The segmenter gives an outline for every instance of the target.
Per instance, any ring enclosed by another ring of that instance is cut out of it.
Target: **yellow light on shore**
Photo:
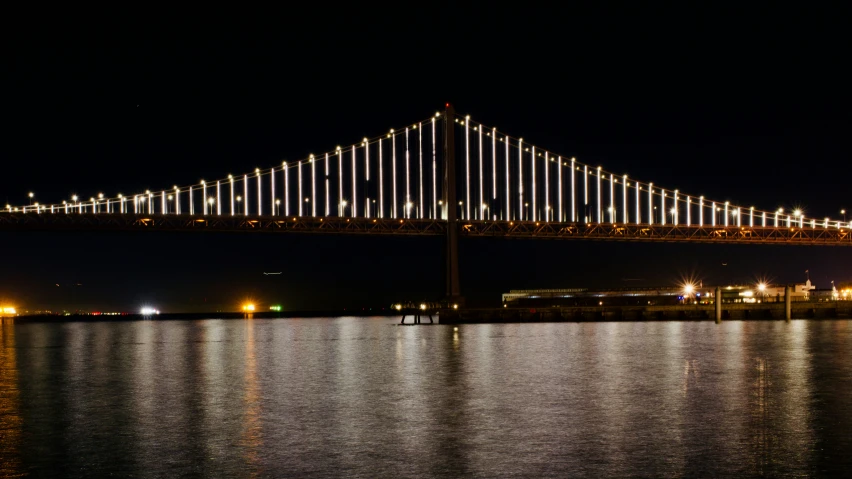
[[[250,312],[256,311],[255,310],[255,305],[251,303],[246,303],[248,304],[243,305],[243,311]]]

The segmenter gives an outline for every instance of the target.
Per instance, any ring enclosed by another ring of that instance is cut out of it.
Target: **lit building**
[[[716,286],[703,285],[695,285],[649,288],[621,288],[594,290],[583,288],[557,289],[515,290],[502,294],[502,302],[505,307],[614,306],[642,305],[709,304],[714,303]],[[720,287],[722,303],[747,303],[784,302],[785,285],[770,285],[761,283],[756,285],[728,285]],[[816,298],[815,289],[809,280],[805,283],[791,285],[791,301],[804,301]]]

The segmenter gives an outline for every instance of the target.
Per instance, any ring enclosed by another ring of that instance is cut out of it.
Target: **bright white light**
[[[641,188],[640,185],[637,181],[635,184],[636,194],[636,203],[635,207],[636,213],[635,224],[641,224],[641,215],[640,192]]]
[[[379,202],[378,217],[383,219],[383,157],[382,140],[380,137],[378,141],[379,151],[379,159],[378,163],[379,179]]]
[[[356,178],[357,171],[356,164],[356,149],[355,145],[352,145],[352,151],[351,149],[352,157],[352,198],[353,204],[351,213],[351,216],[356,217],[358,212],[357,201],[358,195],[357,197]]]
[[[436,186],[437,182],[436,177],[437,173],[436,166],[436,124],[433,118],[432,122],[432,151],[433,155],[432,172],[432,179],[433,219],[438,219],[437,198],[437,190]],[[508,156],[507,159],[508,162]]]
[[[602,222],[601,203],[601,169],[600,165],[597,169],[597,192],[596,190],[597,196],[597,222],[600,223]]]
[[[469,139],[469,122],[466,122],[465,127],[465,154],[466,176],[466,182],[465,186],[466,194],[466,203],[468,206],[466,212],[467,213],[463,219],[471,219],[470,212],[470,184],[471,186],[470,177],[470,162]]]
[[[497,167],[496,156],[496,139],[497,133],[496,128],[492,128],[492,184],[492,199],[495,200],[497,199],[497,175],[496,171]]]
[[[712,220],[712,226],[716,227],[716,218],[718,209],[715,202],[711,202]]]
[[[588,197],[588,165],[584,165],[584,211],[588,205],[589,200]],[[588,218],[586,215],[586,220],[588,220]]]
[[[257,182],[257,196],[258,210],[257,214],[262,216],[262,191],[261,174],[259,168],[256,168]]]
[[[398,198],[397,193],[397,185],[396,162],[396,149],[395,134],[393,129],[391,130],[392,152],[392,170],[393,188],[392,215],[393,219],[398,217],[397,208],[397,202]]]
[[[575,158],[572,157],[571,160],[571,221],[576,223],[575,193]]]
[[[324,164],[325,172],[325,216],[330,216],[330,191],[329,168],[329,155],[327,152],[325,155],[325,166]]]
[[[535,146],[532,147],[531,166],[531,178],[532,180],[531,184],[532,206],[532,220],[537,220],[536,201],[536,186],[535,163]]]
[[[614,176],[611,172],[610,177],[610,184],[609,188],[610,196],[610,204],[609,208],[610,216],[610,223],[615,223],[616,219],[616,214],[614,204]]]
[[[157,310],[151,307],[142,307],[140,313],[143,315],[147,316],[160,314],[161,313]]]
[[[549,161],[549,152],[545,151],[544,169],[545,187],[544,201],[545,209],[545,221],[548,221],[548,210],[550,210],[549,199],[549,168],[550,170]]]
[[[479,203],[482,204],[484,199],[483,194],[484,187],[483,176],[483,164],[482,141],[482,128],[478,128],[478,146],[479,168]],[[485,219],[480,211],[480,219]]]
[[[522,162],[523,154],[522,143],[523,139],[521,137],[518,141],[518,150],[519,154],[518,161],[518,193],[519,191],[518,215],[522,221],[524,219],[523,215],[524,211],[523,190],[523,173]],[[507,138],[507,144],[510,139]]]
[[[686,200],[686,222],[688,228],[691,224],[691,197],[687,195]]]
[[[407,203],[410,199],[410,159],[409,136],[409,129],[407,126],[405,129],[405,190],[405,197]],[[410,217],[409,208],[408,206],[405,211],[405,217],[408,218]],[[354,196],[353,199],[353,211],[354,209]]]
[[[679,190],[675,189],[673,195],[673,219],[673,223],[675,226],[680,223],[679,222],[678,213],[679,213],[678,206],[678,196]]]
[[[289,175],[286,161],[283,165],[284,179],[284,185],[285,207],[285,216],[289,216]],[[326,154],[326,164],[328,161],[328,154]],[[326,177],[328,177],[328,173],[326,170]],[[328,179],[325,181],[328,182]]]

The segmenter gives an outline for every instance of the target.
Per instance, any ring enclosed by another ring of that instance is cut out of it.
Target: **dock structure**
[[[799,302],[787,300],[783,302],[752,304],[754,303],[659,305],[614,306],[568,306],[533,308],[514,308],[444,309],[440,310],[438,324],[524,322],[575,322],[620,321],[687,320],[715,320],[719,322],[725,320],[780,320],[822,318],[852,318],[852,301],[827,301],[819,302],[803,301]]]
[[[408,301],[399,303],[392,305],[392,308],[402,314],[401,320],[399,324],[403,325],[409,323],[404,322],[409,315],[412,319],[412,324],[421,324],[421,317],[429,317],[429,324],[434,324],[433,316],[443,307],[449,306],[445,303],[435,302],[419,302],[417,303]]]

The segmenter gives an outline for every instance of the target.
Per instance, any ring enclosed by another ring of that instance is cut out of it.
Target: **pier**
[[[447,309],[440,309],[438,323],[445,324],[527,322],[571,322],[626,321],[691,320],[774,320],[809,319],[852,318],[852,301],[833,301],[823,302],[787,302],[751,304],[746,303],[718,304],[703,304],[628,306],[568,306],[533,308],[528,307]]]

